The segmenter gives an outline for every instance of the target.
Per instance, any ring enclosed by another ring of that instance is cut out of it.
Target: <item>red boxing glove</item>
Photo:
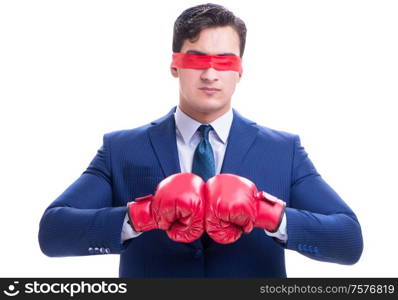
[[[161,229],[166,230],[169,238],[177,242],[183,242],[187,243],[192,242],[200,237],[204,231],[204,202],[205,182],[198,176],[191,173],[179,173],[170,176],[161,181],[156,188],[155,194],[137,198],[133,201],[128,203],[128,214],[130,223],[135,231],[147,231],[155,229]]]
[[[278,228],[282,219],[285,206],[285,203],[275,197],[264,192],[259,192],[254,183],[245,178],[231,174],[220,174],[209,179],[206,184],[205,228],[209,236],[218,243],[224,244],[233,243],[241,236],[242,232],[250,233],[254,227],[259,227],[271,232],[275,232]]]

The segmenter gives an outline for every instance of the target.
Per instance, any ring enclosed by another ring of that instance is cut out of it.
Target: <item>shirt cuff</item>
[[[286,243],[288,238],[287,235],[286,228],[287,224],[286,215],[284,212],[283,217],[281,223],[277,231],[273,233],[269,232],[266,230],[264,230],[267,235],[271,237],[274,237],[281,241],[281,242]]]
[[[138,232],[134,230],[133,230],[132,226],[128,223],[129,219],[127,213],[126,213],[123,224],[122,228],[121,237],[121,243],[122,243],[129,239],[137,237],[143,233],[144,232]]]

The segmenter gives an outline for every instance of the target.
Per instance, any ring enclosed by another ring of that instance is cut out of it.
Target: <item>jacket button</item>
[[[110,248],[106,248],[105,251],[106,254],[109,254],[110,252]]]
[[[195,252],[194,257],[198,259],[199,258],[203,255],[203,251],[201,249],[197,249]]]
[[[89,254],[93,254],[94,253],[94,249],[91,247],[89,247],[88,250]]]
[[[102,246],[99,251],[100,251],[101,254],[105,253],[105,250]]]

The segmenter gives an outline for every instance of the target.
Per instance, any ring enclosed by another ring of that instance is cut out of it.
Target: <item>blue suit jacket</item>
[[[286,277],[284,250],[290,249],[316,260],[345,264],[353,264],[359,259],[363,248],[361,229],[355,214],[322,178],[317,172],[300,142],[299,136],[263,127],[242,117],[235,110],[221,173],[233,173],[247,178],[254,182],[259,190],[267,191],[286,202],[287,230],[288,240],[285,245],[266,235],[262,229],[256,228],[249,234],[245,234],[234,244],[222,245],[212,241],[205,247],[200,239],[189,244],[171,241],[163,230],[155,230],[146,232],[121,244],[121,230],[126,211],[126,203],[136,198],[153,193],[158,183],[167,176],[180,172],[175,132],[174,107],[165,117],[136,129],[118,131],[105,134],[102,146],[88,167],[77,180],[64,191],[45,211],[40,222],[39,241],[42,251],[49,256],[74,256],[104,254],[120,254],[119,277]]]

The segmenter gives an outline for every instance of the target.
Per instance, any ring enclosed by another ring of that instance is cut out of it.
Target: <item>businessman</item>
[[[325,182],[310,160],[297,135],[264,127],[241,116],[231,105],[232,95],[243,73],[242,58],[245,46],[246,30],[244,22],[223,6],[212,4],[204,4],[187,9],[175,20],[172,51],[171,74],[179,80],[179,103],[164,116],[141,127],[104,134],[103,144],[85,171],[45,211],[40,222],[39,241],[42,252],[53,257],[111,254],[120,254],[119,277],[286,277],[284,253],[286,249],[298,252],[314,260],[343,264],[354,264],[359,260],[363,247],[361,228],[356,215],[331,187]]]

